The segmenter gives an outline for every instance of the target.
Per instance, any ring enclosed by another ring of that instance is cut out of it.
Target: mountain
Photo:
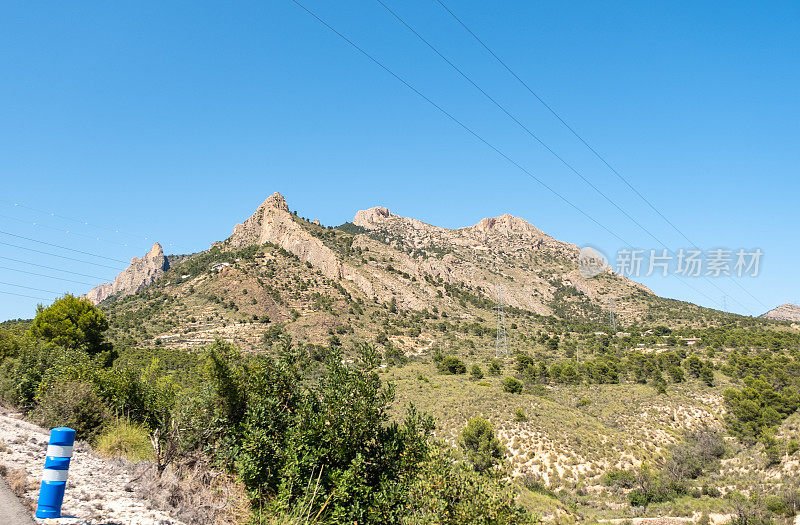
[[[667,524],[701,520],[701,512],[713,513],[715,524],[731,518],[735,492],[778,494],[786,480],[800,488],[796,441],[800,440],[800,413],[794,413],[776,431],[774,452],[759,441],[741,442],[733,436],[725,446],[712,446],[725,460],[703,460],[707,472],[696,478],[696,455],[727,433],[731,419],[728,389],[742,389],[742,378],[762,373],[777,385],[793,385],[799,369],[792,357],[800,347],[798,331],[766,319],[739,316],[657,296],[647,288],[599,265],[599,274],[580,272],[581,249],[552,237],[521,218],[505,214],[456,229],[442,228],[377,207],[358,211],[350,222],[328,228],[294,213],[281,195],[275,192],[222,240],[195,254],[168,258],[169,266],[153,273],[151,284],[122,287],[99,304],[109,319],[109,339],[123,350],[121,358],[175,365],[179,376],[187,358],[216,340],[230,341],[246,353],[274,353],[288,338],[312,376],[332,354],[350,364],[357,358],[355,348],[367,341],[381,354],[380,377],[395,386],[396,402],[391,416],[399,418],[409,404],[436,418],[436,436],[455,445],[467,421],[478,415],[491,421],[506,452],[510,477],[520,481],[520,500],[550,521],[648,520],[668,516]],[[662,486],[651,470],[683,479],[667,500],[647,508],[647,518],[640,518],[639,482]],[[786,413],[794,412],[795,390],[787,389]],[[743,414],[759,417],[766,411],[759,405]],[[521,393],[508,388],[515,378],[524,389]]]
[[[800,306],[791,303],[787,303],[777,307],[762,315],[761,317],[764,318],[783,321],[787,321],[800,322]]]
[[[399,312],[420,312],[483,325],[489,331],[495,315],[494,307],[501,302],[511,315],[601,327],[609,322],[612,304],[614,318],[621,323],[667,323],[675,327],[717,323],[723,314],[680,301],[661,298],[642,285],[616,274],[608,266],[595,277],[584,277],[578,269],[580,250],[576,245],[556,240],[525,220],[507,214],[480,220],[477,224],[457,229],[440,228],[415,219],[398,216],[382,206],[358,211],[352,221],[337,227],[325,227],[294,214],[278,192],[268,197],[249,218],[234,227],[230,237],[195,255],[165,257],[158,244],[143,259],[136,259],[115,281],[92,290],[87,297],[103,306],[116,321],[115,328],[131,344],[165,344],[178,347],[203,345],[219,337],[251,349],[260,343],[266,325],[275,326],[304,341],[320,344],[337,331],[346,331],[350,338],[373,339],[380,326],[366,312],[378,305],[389,305]],[[406,341],[406,349],[421,348],[436,339],[432,333],[425,344],[413,345]]]
[[[128,295],[136,292],[150,285],[162,276],[170,267],[169,261],[165,256],[161,245],[156,242],[148,253],[141,258],[132,258],[130,265],[124,271],[117,275],[112,283],[104,283],[93,288],[85,295],[95,305],[115,294]]]

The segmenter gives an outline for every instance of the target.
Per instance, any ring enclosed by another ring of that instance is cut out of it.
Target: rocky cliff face
[[[254,214],[242,223],[236,225],[231,236],[223,242],[213,244],[224,249],[235,249],[257,244],[271,243],[279,246],[317,268],[328,278],[337,280],[342,279],[353,282],[367,296],[385,297],[390,292],[375,279],[370,278],[369,274],[360,271],[340,259],[338,255],[299,223],[299,220],[292,215],[283,196],[276,192],[265,200],[259,207]],[[312,225],[321,230],[322,226]]]
[[[787,321],[800,322],[800,306],[791,303],[787,303],[777,307],[762,315],[761,317],[776,320]]]
[[[85,296],[94,304],[98,304],[110,296],[120,292],[124,295],[132,294],[150,285],[160,277],[169,269],[170,265],[159,243],[155,243],[149,252],[141,258],[132,258],[130,265],[114,279],[113,283],[104,283],[90,290]]]

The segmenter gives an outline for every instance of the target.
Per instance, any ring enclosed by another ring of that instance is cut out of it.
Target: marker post
[[[36,513],[36,518],[57,518],[61,516],[61,508],[64,496],[70,460],[72,456],[75,436],[75,430],[64,427],[59,427],[51,430],[50,440],[47,449],[44,468]]]

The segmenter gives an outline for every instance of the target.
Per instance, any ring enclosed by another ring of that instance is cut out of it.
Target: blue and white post
[[[64,427],[59,427],[51,430],[50,440],[47,449],[44,468],[36,513],[36,518],[57,518],[61,516],[61,508],[64,497],[69,465],[72,454],[75,437],[75,430]]]

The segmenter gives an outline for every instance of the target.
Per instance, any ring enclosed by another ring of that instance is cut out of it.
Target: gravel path
[[[66,493],[62,510],[62,515],[74,517],[69,520],[34,520],[39,523],[76,523],[97,524],[104,523],[150,525],[184,525],[180,521],[152,507],[151,503],[137,494],[141,492],[134,479],[145,467],[118,458],[108,459],[96,456],[85,443],[77,442],[70,467]],[[13,479],[18,492],[23,492],[22,503],[14,497],[18,506],[28,505],[35,508],[44,460],[44,455],[49,439],[49,432],[37,426],[21,420],[12,413],[0,407],[0,464],[7,472],[8,480]],[[6,519],[0,511],[0,524],[17,523]],[[5,510],[5,499],[0,500],[0,509]],[[0,499],[6,492],[11,492],[0,490]],[[28,513],[28,523],[33,523]]]

